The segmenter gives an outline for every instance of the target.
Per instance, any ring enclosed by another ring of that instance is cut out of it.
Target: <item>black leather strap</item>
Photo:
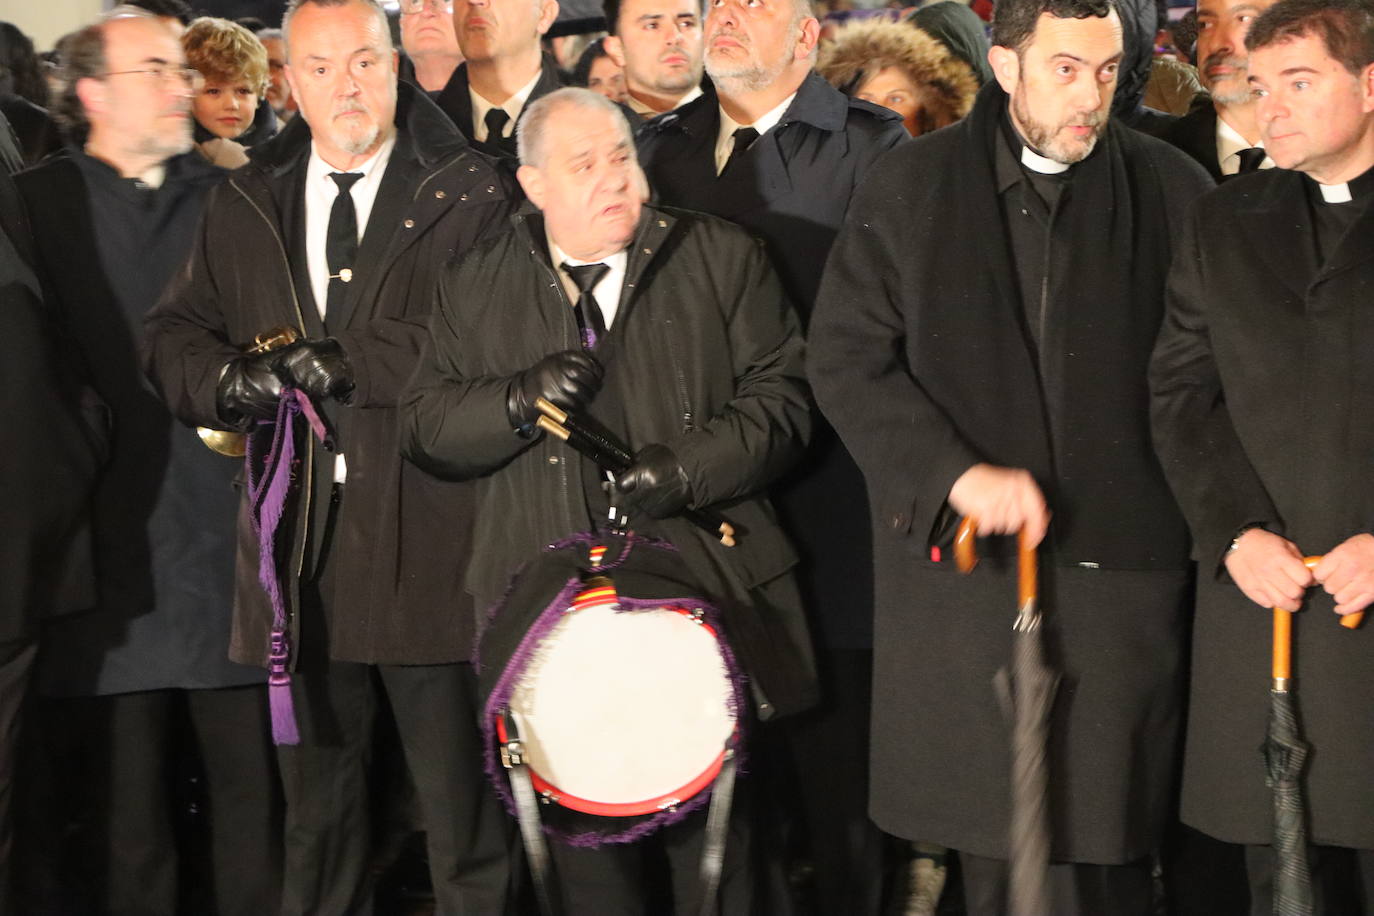
[[[729,750],[712,788],[712,795],[708,810],[700,869],[700,881],[702,892],[701,916],[713,916],[717,911],[717,896],[722,870],[736,774],[736,757],[733,750]]]
[[[523,759],[523,746],[511,716],[506,715],[506,741],[502,747],[502,763],[507,769],[516,809],[517,817],[540,910],[543,916],[559,916],[560,910],[559,901],[552,880],[551,862],[540,816],[538,796],[534,789],[529,770]]]

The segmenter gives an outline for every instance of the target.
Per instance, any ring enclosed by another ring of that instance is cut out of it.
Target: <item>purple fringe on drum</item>
[[[542,641],[552,632],[575,597],[584,587],[580,579],[573,576],[564,586],[528,630],[506,665],[484,706],[482,727],[485,752],[485,770],[496,792],[512,815],[517,812],[500,760],[499,740],[494,726],[498,714],[508,706],[521,672],[527,667]],[[616,609],[627,612],[667,607],[701,608],[703,621],[716,631],[722,657],[730,683],[729,707],[735,718],[737,731],[731,745],[740,773],[744,771],[743,741],[746,679],[724,634],[722,614],[716,607],[695,597],[672,599],[637,599],[620,597]],[[544,832],[570,845],[584,848],[636,842],[667,826],[681,821],[707,804],[712,790],[707,788],[681,804],[651,815],[625,819],[633,822],[628,828],[613,832],[588,831],[572,833],[545,823]],[[626,549],[619,557],[594,569],[613,568],[621,563],[636,542],[676,550],[670,543],[631,534],[626,540]],[[595,534],[579,534],[550,545],[551,550],[583,544],[593,545],[602,542]],[[487,612],[488,626],[507,602],[504,597]]]

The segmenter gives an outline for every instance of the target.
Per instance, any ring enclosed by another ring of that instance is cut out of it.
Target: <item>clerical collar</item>
[[[1313,181],[1320,193],[1322,201],[1327,204],[1345,204],[1357,200],[1363,200],[1367,197],[1374,194],[1374,167],[1365,172],[1348,182],[1333,184],[1324,184]]]
[[[1048,175],[1059,175],[1068,170],[1071,166],[1043,156],[1036,152],[1023,141],[1021,152],[1020,161],[1023,166],[1038,173]]]

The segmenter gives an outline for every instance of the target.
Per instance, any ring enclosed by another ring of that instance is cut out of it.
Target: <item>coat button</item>
[[[905,515],[901,513],[897,513],[892,516],[890,524],[894,530],[900,530],[905,525],[906,521]]]
[[[494,193],[496,189],[494,186],[488,186],[486,189],[487,193]]]
[[[552,465],[557,465],[560,460],[558,456],[548,456],[548,463]]]
[[[464,201],[468,200],[468,195],[465,193],[460,195],[460,201]]]
[[[446,198],[446,192],[443,190],[437,190],[435,193],[435,197],[442,200]]]
[[[410,229],[414,227],[415,223],[413,219],[407,219],[403,221],[403,225],[406,229]]]
[[[470,172],[476,172],[477,170],[477,166],[475,165],[469,165],[467,170]]]

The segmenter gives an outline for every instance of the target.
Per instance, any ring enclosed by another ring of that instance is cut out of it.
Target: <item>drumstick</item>
[[[624,462],[615,454],[608,451],[577,428],[562,425],[547,415],[538,418],[535,425],[563,441],[604,469],[618,476],[626,471],[633,462]],[[701,510],[687,507],[680,514],[683,518],[705,531],[719,538],[722,545],[732,547],[736,545],[734,526],[717,514],[708,510]],[[624,449],[617,449],[621,454],[625,454]]]
[[[565,411],[543,397],[536,399],[536,406],[543,414],[562,426],[578,433],[587,441],[596,445],[609,456],[614,456],[625,465],[622,469],[613,469],[598,461],[602,466],[619,474],[632,465],[634,459],[628,448],[621,444],[617,438],[593,418],[585,416],[577,416]]]

